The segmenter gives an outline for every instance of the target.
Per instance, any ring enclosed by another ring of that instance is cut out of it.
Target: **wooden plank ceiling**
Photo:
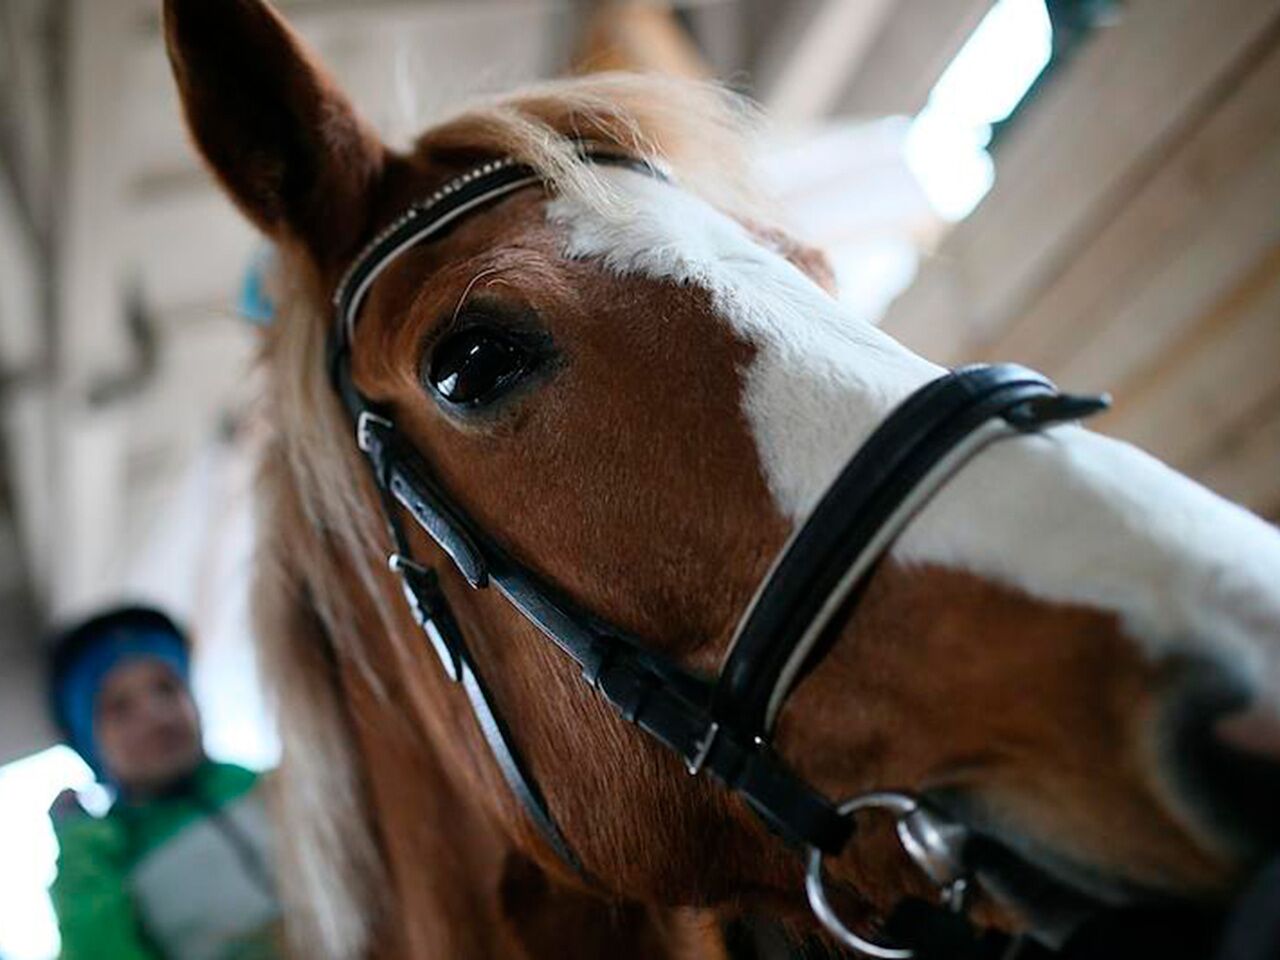
[[[1109,390],[1117,405],[1096,427],[1140,444],[1226,495],[1273,519],[1280,519],[1280,92],[1280,6],[1272,0],[1133,0],[1124,6],[1122,19],[1092,40],[1014,125],[996,155],[996,185],[970,218],[951,230],[885,319],[886,327],[911,345],[950,363],[1004,358],[1034,365],[1072,388]]]
[[[1280,6],[1273,0],[1126,0],[1118,24],[1100,31],[1045,87],[1001,140],[995,188],[969,219],[950,230],[885,321],[890,330],[924,353],[949,362],[1004,357],[1038,365],[1071,386],[1111,389],[1119,407],[1101,426],[1135,440],[1268,515],[1280,514],[1280,473],[1275,468],[1280,419],[1280,366],[1276,360],[1280,169]],[[82,606],[120,589],[120,546],[144,539],[164,498],[244,388],[243,368],[254,350],[253,332],[228,320],[229,303],[254,237],[202,177],[180,130],[151,0],[64,0],[62,111],[46,124],[62,132],[67,162],[56,187],[64,217],[48,269],[57,284],[57,382],[48,386],[47,414],[9,425],[12,446],[26,450],[14,487],[30,575],[54,610]],[[781,11],[774,0],[699,0],[682,16],[717,75],[790,112],[782,127],[919,109],[940,73],[989,8],[992,0],[796,0]],[[283,5],[384,130],[403,134],[472,91],[505,86],[556,71],[566,63],[585,0],[487,0],[483,3],[323,0],[284,0]],[[95,387],[137,367],[139,345],[129,332],[129,297],[141,303],[157,341],[154,373],[123,401],[94,405]],[[682,63],[691,53],[652,12],[640,12],[638,33]],[[0,0],[0,10],[37,9],[41,0]],[[79,544],[71,558],[55,557],[58,538]],[[23,36],[5,50],[36,49]]]

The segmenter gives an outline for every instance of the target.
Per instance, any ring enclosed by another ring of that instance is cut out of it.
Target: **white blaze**
[[[1082,604],[1113,612],[1152,648],[1210,646],[1233,650],[1241,667],[1256,675],[1265,670],[1275,685],[1280,649],[1280,533],[1253,515],[1176,473],[1131,446],[1076,427],[1058,427],[1044,434],[1001,441],[977,456],[922,512],[892,550],[901,563],[937,563],[1024,590],[1043,600]],[[703,288],[734,333],[757,349],[743,384],[744,407],[760,456],[762,472],[781,512],[796,522],[805,516],[851,454],[900,400],[943,370],[904,348],[866,319],[853,316],[784,258],[760,243],[737,222],[676,186],[625,169],[600,170],[628,201],[627,217],[609,216],[568,195],[550,201],[547,216],[566,230],[569,256],[600,259],[614,271]]]

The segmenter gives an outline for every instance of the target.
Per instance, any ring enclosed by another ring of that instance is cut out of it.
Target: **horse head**
[[[333,784],[337,765],[357,772],[315,803],[337,806],[347,794],[368,828],[365,854],[348,850],[359,824],[331,822],[323,849],[371,863],[396,890],[399,923],[414,925],[418,902],[483,901],[494,917],[510,907],[515,874],[607,901],[804,915],[797,859],[744,805],[616,716],[570,661],[495,590],[474,590],[431,538],[402,515],[413,555],[433,568],[478,667],[582,872],[567,870],[508,791],[462,692],[447,680],[401,600],[376,490],[328,380],[324,341],[333,322],[330,298],[363,245],[415,203],[481,161],[511,158],[539,176],[398,256],[369,286],[349,348],[353,383],[384,410],[457,507],[556,592],[696,676],[713,676],[772,561],[855,450],[903,400],[944,371],[838,304],[823,257],[772,225],[744,175],[743,107],[711,88],[614,75],[549,85],[481,105],[429,130],[403,151],[382,144],[281,19],[258,0],[168,0],[165,30],[184,109],[196,145],[232,199],[283,251],[295,306],[278,318],[266,348],[276,440],[264,469],[262,639],[285,701],[286,760]],[[899,538],[777,716],[772,747],[800,777],[834,799],[887,789],[910,791],[964,825],[987,847],[971,912],[984,925],[1054,935],[1086,909],[1170,897],[1200,902],[1227,898],[1276,844],[1274,738],[1265,718],[1280,688],[1280,533],[1135,449],[1071,424],[990,446],[939,492]],[[871,816],[827,871],[855,914],[882,916],[904,897],[933,890],[900,848],[889,820]],[[670,176],[583,160],[582,143],[647,161]],[[1263,732],[1247,742],[1226,732],[1242,716]],[[469,878],[492,875],[503,879],[477,893]]]

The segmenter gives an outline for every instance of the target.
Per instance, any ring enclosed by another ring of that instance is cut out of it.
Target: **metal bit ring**
[[[913,796],[901,793],[887,791],[864,794],[846,801],[838,807],[839,814],[852,817],[864,809],[885,809],[895,815],[898,836],[909,856],[941,889],[943,901],[953,910],[962,910],[967,881],[948,847],[961,835],[957,832],[947,837],[947,830],[940,830]],[[823,876],[823,852],[815,847],[808,849],[805,888],[812,911],[823,925],[842,945],[876,960],[909,960],[915,955],[911,949],[884,945],[867,939],[848,928],[836,913],[827,896]],[[920,845],[921,836],[906,829],[913,817],[926,820],[926,838],[934,841],[926,851]]]

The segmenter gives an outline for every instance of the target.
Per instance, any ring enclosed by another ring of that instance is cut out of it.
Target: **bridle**
[[[328,358],[334,385],[355,425],[356,442],[372,468],[393,546],[388,562],[399,577],[407,603],[449,678],[463,687],[501,773],[548,845],[574,870],[585,873],[523,761],[478,669],[434,571],[415,559],[401,520],[401,508],[436,542],[472,589],[494,588],[580,668],[584,679],[624,718],[682,757],[691,775],[707,774],[741,796],[772,831],[807,854],[807,893],[817,917],[844,944],[871,957],[907,958],[912,950],[875,944],[847,928],[834,913],[823,886],[822,860],[843,850],[853,833],[855,812],[880,807],[893,814],[904,850],[941,890],[943,901],[960,911],[968,878],[961,851],[966,831],[906,792],[877,792],[835,804],[792,771],[769,746],[777,716],[798,678],[822,656],[821,642],[839,615],[842,619],[875,566],[913,517],[966,462],[993,441],[1088,416],[1106,406],[1105,398],[1063,395],[1042,375],[1012,364],[959,369],[924,385],[897,408],[852,457],[778,557],[744,615],[718,677],[699,677],[581,608],[507,553],[454,502],[385,410],[361,393],[352,380],[351,357],[356,322],[372,283],[397,257],[508,194],[545,182],[537,171],[510,159],[496,159],[462,174],[404,212],[360,252],[336,289]],[[662,176],[650,164],[625,156],[580,145],[584,160]]]

